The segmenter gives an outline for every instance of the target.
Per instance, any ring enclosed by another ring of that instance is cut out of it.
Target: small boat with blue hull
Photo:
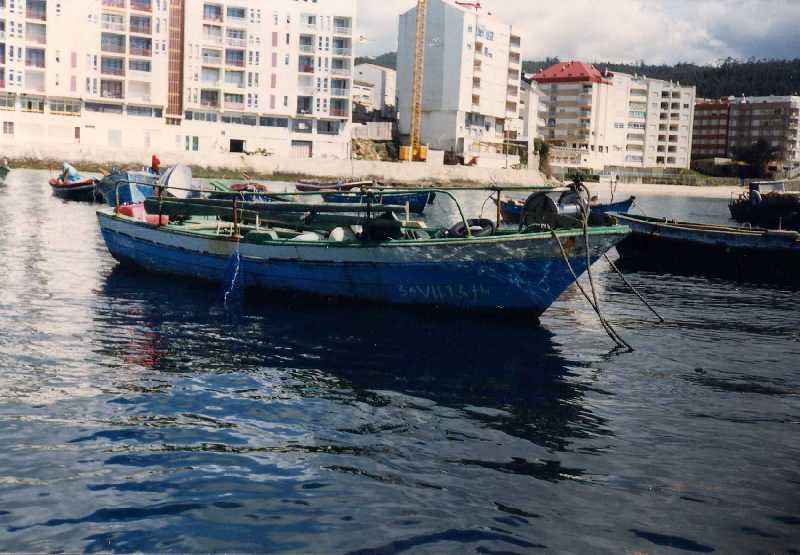
[[[684,222],[630,215],[618,215],[620,222],[631,228],[631,235],[617,246],[624,268],[650,270],[684,274],[697,274],[746,281],[767,281],[800,284],[800,233],[794,231],[745,228]]]
[[[501,202],[500,208],[503,221],[510,224],[519,224],[523,211],[525,205],[525,201],[507,199]],[[637,198],[631,197],[625,201],[607,204],[595,204],[591,206],[592,213],[599,214],[610,214],[614,213],[625,214],[629,212]],[[566,199],[563,196],[559,201],[559,205],[563,205]]]
[[[227,221],[208,215],[223,209],[220,201],[208,201],[193,215],[186,204],[150,201],[140,208],[129,207],[127,213],[106,209],[98,211],[100,228],[111,255],[119,261],[152,271],[214,282],[229,280],[230,261],[237,256],[244,287],[389,304],[433,306],[480,311],[510,311],[539,316],[575,281],[563,258],[565,252],[578,275],[586,270],[587,260],[583,229],[518,233],[510,230],[496,230],[492,222],[466,219],[449,230],[428,228],[423,222],[399,221],[391,213],[405,207],[375,207],[376,212],[387,210],[382,217],[360,220],[360,225],[351,225],[357,216],[343,214],[351,207],[321,206],[319,212],[333,211],[318,222],[308,219],[308,205],[278,202],[270,203],[236,203],[226,209]],[[625,237],[629,230],[608,218],[601,226],[587,229],[590,248],[588,260],[595,261]],[[253,221],[252,212],[259,214],[255,225],[239,223]]]
[[[155,195],[155,186],[158,180],[158,176],[150,172],[138,172],[114,171],[97,182],[96,187],[97,193],[109,207],[121,206],[123,205],[141,203]]]
[[[372,193],[356,193],[337,192],[333,193],[322,193],[322,197],[324,201],[329,203],[352,204],[367,204],[368,201],[379,204],[402,205],[408,205],[411,213],[420,215],[423,214],[427,206],[433,203],[435,199],[435,193],[428,192],[414,193],[384,193],[380,192]]]
[[[96,179],[91,178],[83,179],[79,181],[65,181],[60,178],[49,179],[49,183],[53,195],[62,199],[66,200],[82,202],[95,202],[100,199],[95,190]]]

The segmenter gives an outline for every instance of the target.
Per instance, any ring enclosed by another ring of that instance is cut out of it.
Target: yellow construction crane
[[[425,64],[426,29],[427,9],[427,0],[417,0],[416,19],[416,39],[412,91],[410,137],[410,146],[401,148],[401,159],[409,161],[423,161],[427,159],[427,147],[421,144],[422,111]]]

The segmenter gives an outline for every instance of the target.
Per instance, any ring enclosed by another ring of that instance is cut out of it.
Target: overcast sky
[[[551,1],[529,0],[482,0],[482,5],[513,24],[522,33],[525,59],[539,59],[550,56],[588,61],[645,61],[649,63],[674,63],[680,61],[711,63],[727,57],[742,58],[800,58],[800,0],[563,0]],[[398,15],[416,4],[415,0],[359,0],[360,32],[368,41],[359,45],[359,55],[375,55],[396,49]]]

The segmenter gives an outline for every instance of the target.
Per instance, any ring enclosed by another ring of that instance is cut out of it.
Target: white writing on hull
[[[446,285],[399,285],[399,291],[400,295],[405,298],[420,298],[426,300],[475,299],[490,297],[491,293],[489,288],[480,284],[448,284]]]

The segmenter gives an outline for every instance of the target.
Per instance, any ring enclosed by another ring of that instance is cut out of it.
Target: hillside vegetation
[[[727,96],[735,96],[800,95],[800,58],[792,60],[737,60],[730,58],[715,65],[701,65],[689,63],[680,63],[673,65],[653,65],[642,62],[638,64],[625,64],[609,62],[595,63],[598,69],[643,75],[653,78],[679,82],[683,85],[696,86],[699,97],[716,98]],[[397,56],[396,52],[389,52],[373,58],[358,58],[357,63],[368,62],[390,68],[396,68]],[[523,68],[526,73],[533,73],[560,61],[557,57],[543,60],[524,61]]]

